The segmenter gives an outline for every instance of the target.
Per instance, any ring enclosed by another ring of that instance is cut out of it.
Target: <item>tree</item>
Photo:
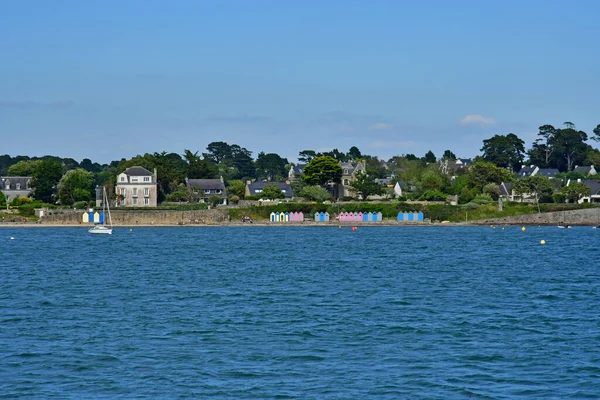
[[[582,131],[577,131],[572,123],[566,121],[565,128],[556,130],[554,136],[550,138],[549,142],[553,149],[563,157],[567,167],[562,170],[571,171],[576,163],[583,162],[590,147],[585,142],[587,139],[587,134]]]
[[[93,191],[94,177],[92,173],[82,168],[77,168],[66,172],[60,180],[57,187],[58,191],[58,195],[61,205],[71,205],[76,202],[80,201],[84,201],[88,202],[93,199]]]
[[[300,192],[300,196],[308,200],[314,201],[321,202],[331,199],[331,194],[327,190],[320,186],[313,185],[311,186],[305,186]]]
[[[286,164],[288,164],[288,160],[279,156],[278,154],[272,153],[265,154],[264,152],[260,152],[255,163],[256,167],[256,176],[259,178],[264,178],[270,181],[281,179],[285,176],[287,172],[285,168]]]
[[[245,194],[246,185],[245,184],[242,180],[231,180],[233,181],[229,181],[229,184],[227,189],[230,195],[234,196],[234,195],[239,197],[240,198],[244,198]]]
[[[483,153],[483,159],[494,164],[499,167],[504,168],[511,168],[516,171],[518,171],[523,163],[525,151],[524,145],[524,141],[519,138],[513,133],[509,133],[508,135],[496,135],[489,139],[484,140],[481,150]]]
[[[329,183],[340,183],[342,175],[342,168],[338,161],[329,156],[319,156],[311,160],[304,169],[302,179],[309,185],[316,185],[323,186]]]
[[[494,183],[490,183],[486,185],[485,185],[483,189],[483,194],[487,194],[494,200],[498,200],[499,196],[499,185]]]
[[[538,212],[539,210],[539,198],[551,198],[553,191],[553,185],[547,177],[541,176],[531,176],[516,180],[513,185],[512,188],[516,193],[522,195],[526,194],[530,194],[535,196],[536,203],[538,206]]]
[[[449,150],[445,150],[442,157],[444,159],[451,160],[455,160],[457,159],[455,154],[451,151]]]
[[[499,184],[503,182],[509,182],[513,180],[512,175],[508,170],[498,167],[492,163],[485,161],[478,161],[473,164],[469,170],[468,175],[468,183],[470,187],[476,188],[481,192],[486,184],[492,183]]]
[[[584,184],[580,182],[574,182],[561,188],[560,192],[564,197],[564,198],[570,202],[576,202],[583,197],[586,197],[590,195],[590,188]]]
[[[372,177],[367,174],[363,172],[359,172],[356,176],[355,180],[350,183],[350,190],[360,195],[361,199],[365,201],[371,195],[379,195],[383,193],[383,187],[378,183]]]
[[[314,158],[317,156],[316,152],[312,150],[304,150],[299,152],[299,156],[298,159],[299,161],[308,163],[309,162]]]
[[[1,190],[0,192],[0,206],[1,208],[5,208],[6,206],[6,198],[3,192]]]
[[[355,161],[361,158],[362,156],[361,152],[356,146],[352,146],[349,150],[347,154],[349,160],[354,161]]]
[[[273,200],[275,199],[284,198],[285,196],[284,194],[278,186],[273,184],[269,184],[264,187],[261,193],[261,197],[265,199]]]
[[[426,169],[421,176],[421,186],[423,190],[437,190],[441,189],[444,184],[444,178],[436,170],[430,169]]]
[[[8,176],[33,176],[34,171],[37,169],[42,162],[42,160],[22,160],[10,166],[7,171]]]
[[[204,158],[210,159],[217,164],[218,164],[227,159],[232,158],[232,153],[231,146],[225,142],[220,141],[218,142],[212,142],[207,145],[207,153],[203,153]]]
[[[209,159],[199,157],[197,152],[192,153],[190,150],[186,149],[185,148],[183,157],[186,162],[185,173],[186,171],[186,177],[190,179],[213,179],[218,177],[217,169],[213,162]]]
[[[33,193],[33,197],[47,203],[51,203],[55,194],[56,187],[62,176],[63,168],[62,163],[50,159],[46,159],[37,164],[32,174],[32,179],[31,186],[34,188]]]
[[[415,155],[411,153],[412,154],[406,154],[404,157],[405,159],[410,161],[414,161],[418,160],[418,156],[417,158],[416,155]]]
[[[430,163],[435,163],[437,160],[435,155],[430,149],[425,155],[423,159],[424,159],[425,162]]]
[[[593,132],[595,136],[592,139],[596,141],[600,141],[600,124],[599,124],[594,128]]]

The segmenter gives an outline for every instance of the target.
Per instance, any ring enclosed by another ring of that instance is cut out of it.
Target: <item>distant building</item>
[[[265,187],[269,185],[274,185],[278,187],[284,195],[286,199],[291,199],[294,194],[291,186],[289,182],[276,182],[254,181],[256,182],[247,181],[245,192],[246,196],[259,196],[262,192]]]
[[[290,181],[291,180],[299,179],[303,172],[303,171],[307,164],[303,163],[299,163],[301,164],[292,165],[288,173],[288,177]]]
[[[585,176],[592,176],[597,174],[597,172],[594,167],[593,165],[589,166],[577,166],[576,165],[572,172],[576,172],[581,174]]]
[[[341,188],[336,189],[335,198],[348,197],[356,197],[356,193],[351,190],[351,184],[356,178],[359,173],[366,173],[366,162],[362,160],[356,163],[346,162],[340,163],[342,169]]]
[[[590,203],[600,203],[600,182],[596,179],[589,179],[583,180],[578,178],[576,181],[582,183],[590,189],[590,196],[586,196],[579,199],[578,202],[580,204],[585,202]],[[575,181],[568,180],[567,185],[568,186]]]
[[[13,177],[8,176],[4,177],[0,177],[0,191],[5,195],[7,202],[11,201],[16,198],[23,197],[29,197],[33,189],[30,185],[31,183],[32,177]]]
[[[199,202],[208,203],[210,202],[210,198],[214,196],[220,196],[221,198],[220,204],[227,205],[227,193],[222,176],[218,179],[186,179],[186,185],[193,191],[194,195],[198,197]]]
[[[134,166],[127,169],[117,176],[117,181],[115,191],[117,198],[117,206],[128,207],[156,207],[158,194],[157,189],[157,174],[155,168],[153,173],[140,166]]]
[[[522,178],[534,176],[544,176],[549,178],[553,178],[559,173],[558,169],[552,168],[544,168],[542,169],[534,165],[526,166],[524,164],[517,174],[516,173],[517,178]]]

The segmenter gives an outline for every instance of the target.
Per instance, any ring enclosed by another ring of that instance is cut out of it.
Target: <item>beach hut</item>
[[[273,211],[270,215],[270,220],[271,222],[275,222],[275,217],[276,215]]]
[[[415,211],[413,213],[413,219],[414,221],[418,221],[419,219],[419,212]]]
[[[423,221],[424,220],[424,216],[423,212],[419,212],[418,215],[418,219],[419,221]]]
[[[330,219],[330,214],[327,212],[325,212],[324,215],[324,221],[329,221]]]
[[[303,212],[299,212],[298,215],[298,217],[297,221],[300,222],[304,222],[304,216]]]
[[[381,222],[382,220],[382,214],[383,213],[379,212],[373,215],[374,221]]]
[[[362,212],[355,212],[354,215],[354,219],[353,217],[354,222],[357,222],[362,221]]]
[[[290,220],[290,214],[289,212],[285,212],[283,221],[285,222],[289,222]]]
[[[407,215],[408,216],[407,220],[410,221],[414,221],[414,213],[412,212],[408,212]]]
[[[397,216],[397,220],[400,221],[404,221],[404,214],[403,212],[399,212]]]
[[[291,213],[290,214],[290,221],[293,222],[297,222],[298,220],[298,212],[293,212]]]
[[[370,212],[366,213],[363,213],[362,217],[362,221],[365,222],[371,221],[372,219],[372,213]]]
[[[93,215],[93,222],[96,223],[100,223],[100,214],[97,212],[96,211]]]

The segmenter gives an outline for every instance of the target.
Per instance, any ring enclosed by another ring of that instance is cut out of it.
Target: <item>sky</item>
[[[221,140],[257,152],[274,152],[295,162],[301,150],[327,151],[336,148],[343,152],[356,145],[363,153],[384,158],[411,153],[421,156],[431,149],[438,157],[448,148],[461,158],[479,155],[483,140],[497,134],[516,133],[530,147],[540,125],[572,122],[589,134],[600,121],[600,2],[593,0],[462,1],[336,0],[269,1],[265,0],[85,0],[21,0],[0,2],[0,154],[39,156],[47,154],[106,163],[150,152],[205,151],[208,143]]]

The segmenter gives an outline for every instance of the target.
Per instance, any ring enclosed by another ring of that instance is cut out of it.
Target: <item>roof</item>
[[[129,176],[153,176],[153,173],[142,167],[138,166],[128,167],[124,172],[125,174]]]
[[[592,169],[592,166],[576,166],[573,171],[574,172],[580,173],[585,175],[589,174]]]
[[[251,195],[257,195],[261,193],[256,191],[258,190],[262,191],[266,186],[271,185],[276,185],[279,189],[283,191],[286,198],[293,198],[293,191],[290,184],[283,182],[274,182],[256,181],[248,184],[248,189]]]
[[[559,170],[554,168],[540,168],[538,171],[537,175],[548,177],[552,177],[556,176],[559,172]]]
[[[294,174],[301,174],[303,173],[303,169],[305,168],[307,164],[297,164],[292,166],[292,171],[293,169]]]
[[[217,190],[219,189],[225,191],[225,185],[221,179],[187,179],[187,187],[194,186],[201,188],[199,189],[208,190]]]
[[[502,196],[507,196],[511,195],[512,189],[512,183],[503,183],[499,185],[499,194]]]
[[[1,185],[0,190],[4,190],[6,181],[8,181],[9,182],[11,186],[11,190],[16,190],[16,184],[20,184],[21,188],[21,190],[27,190],[27,184],[31,182],[32,177],[27,177],[7,176],[2,176],[0,179]]]
[[[391,177],[387,177],[385,178],[380,178],[375,180],[378,184],[385,185],[390,185],[391,183],[392,178]]]
[[[527,177],[531,176],[534,172],[536,168],[535,166],[523,166],[519,172],[517,174],[518,177]]]
[[[598,180],[594,179],[589,179],[587,180],[582,180],[581,182],[589,188],[590,188],[590,195],[596,195],[600,194],[600,183]]]

